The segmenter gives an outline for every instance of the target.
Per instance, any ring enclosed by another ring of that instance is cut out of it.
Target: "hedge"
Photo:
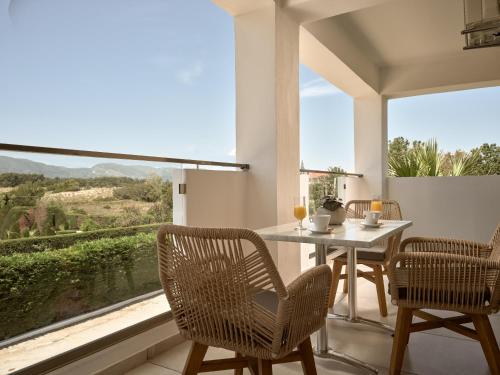
[[[49,324],[101,308],[124,300],[162,288],[158,278],[155,233],[140,233],[133,236],[103,239],[76,244],[68,248],[44,252],[21,254],[0,257],[0,341]]]
[[[147,233],[155,230],[162,224],[152,224],[146,225],[105,229],[85,232],[36,237],[7,240],[0,241],[0,256],[5,255],[11,255],[15,253],[31,253],[49,250],[66,248],[82,241],[88,241],[106,238],[113,238],[134,235],[138,233]]]

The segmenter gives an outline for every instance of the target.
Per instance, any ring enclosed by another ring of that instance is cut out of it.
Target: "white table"
[[[361,220],[349,219],[340,226],[335,226],[331,234],[314,234],[307,230],[295,231],[296,223],[287,224],[260,229],[256,231],[264,240],[305,243],[315,244],[315,257],[316,265],[326,264],[327,246],[342,246],[343,248],[334,252],[334,257],[347,253],[347,266],[349,276],[357,274],[357,259],[356,248],[370,248],[376,245],[379,241],[397,234],[412,225],[412,221],[382,221],[383,225],[379,228],[363,228],[360,224]],[[320,357],[334,359],[378,373],[377,369],[348,355],[336,352],[328,347],[328,340],[325,320],[325,324],[318,332],[315,354]],[[357,277],[348,277],[348,298],[349,312],[347,316],[343,316],[335,314],[328,314],[327,318],[337,319],[341,318],[354,323],[364,323],[391,330],[392,328],[379,322],[359,317],[357,313]]]

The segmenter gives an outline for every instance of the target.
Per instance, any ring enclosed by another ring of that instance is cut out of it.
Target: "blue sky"
[[[208,0],[0,0],[0,142],[215,160],[234,161],[235,125],[234,37],[232,18]],[[389,106],[389,136],[425,139],[436,137],[445,150],[468,149],[484,142],[500,142],[499,118],[500,88],[476,91],[392,100]],[[324,168],[337,164],[348,170],[353,170],[353,100],[305,67],[301,66],[301,156],[307,168]],[[67,165],[86,165],[93,161],[79,158],[66,158]],[[61,164],[61,158],[34,156],[33,159]]]

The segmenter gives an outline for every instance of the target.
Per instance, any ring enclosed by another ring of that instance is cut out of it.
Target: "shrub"
[[[118,238],[109,238],[79,243],[68,248],[29,254],[16,254],[0,257],[0,341],[49,324],[107,306],[161,288],[157,273],[157,263],[154,233],[140,233],[136,235]]]
[[[125,228],[102,229],[94,231],[69,234],[61,234],[53,236],[37,237],[24,238],[11,240],[0,241],[0,255],[10,255],[16,253],[30,253],[46,251],[68,247],[79,242],[94,240],[105,238],[113,238],[127,236],[132,236],[139,233],[147,233],[156,230],[160,224],[145,225]]]
[[[83,231],[94,231],[99,229],[99,225],[92,219],[93,218],[87,217],[83,222],[80,228]]]

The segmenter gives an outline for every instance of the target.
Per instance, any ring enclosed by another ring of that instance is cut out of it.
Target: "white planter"
[[[339,208],[334,211],[331,211],[323,207],[319,207],[317,210],[317,214],[320,215],[329,215],[331,216],[330,221],[330,225],[338,225],[342,224],[345,220],[346,216],[346,212],[344,208],[342,207]]]

